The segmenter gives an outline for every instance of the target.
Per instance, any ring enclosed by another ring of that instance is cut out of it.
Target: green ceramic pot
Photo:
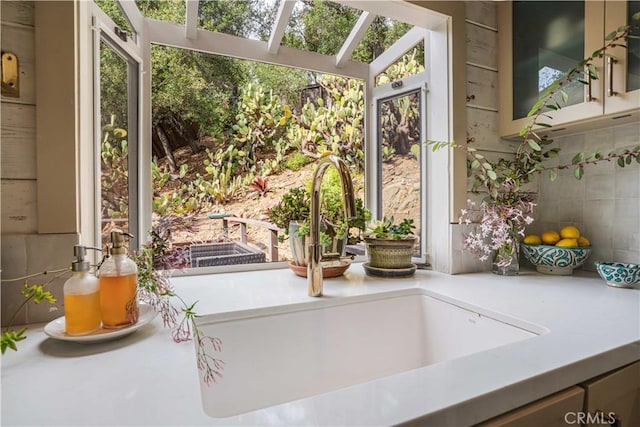
[[[415,237],[411,237],[404,239],[389,239],[365,238],[369,260],[369,266],[376,268],[395,269],[402,269],[409,268],[413,266],[411,259],[414,252]]]

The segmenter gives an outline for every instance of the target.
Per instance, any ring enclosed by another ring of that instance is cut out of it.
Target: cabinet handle
[[[618,93],[613,90],[613,65],[618,62],[616,59],[611,56],[607,56],[607,62],[608,82],[608,86],[607,93],[608,97],[616,96],[617,94]]]
[[[616,416],[614,416],[613,422],[611,422],[610,426],[613,427],[622,427],[622,420]]]
[[[585,72],[587,79],[587,95],[586,100],[587,102],[591,102],[596,101],[596,98],[592,96],[592,81],[591,74],[588,68],[587,68]]]

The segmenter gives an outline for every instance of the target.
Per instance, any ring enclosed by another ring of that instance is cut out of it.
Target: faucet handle
[[[341,254],[337,252],[332,252],[334,253],[326,253],[322,254],[321,261],[325,261],[336,260],[340,259]]]
[[[339,261],[351,261],[355,258],[354,257],[353,255],[343,256],[342,255],[336,252],[334,253],[327,253],[323,254],[321,260],[322,262]]]

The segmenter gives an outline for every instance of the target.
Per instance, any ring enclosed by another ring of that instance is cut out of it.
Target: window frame
[[[94,2],[81,2],[79,18],[80,27],[84,26],[85,38],[91,38],[90,33],[98,30],[108,32],[111,38],[138,62],[137,112],[138,141],[136,145],[138,170],[137,199],[138,241],[144,241],[145,231],[151,229],[151,175],[150,171],[151,153],[151,45],[158,44],[189,49],[215,55],[223,55],[256,61],[329,73],[364,80],[365,84],[364,140],[365,154],[365,205],[373,212],[377,211],[378,198],[374,193],[377,177],[375,144],[374,114],[372,114],[375,76],[406,53],[397,41],[397,52],[386,55],[369,64],[355,63],[351,61],[344,63],[322,63],[318,54],[306,55],[280,45],[274,55],[265,43],[198,29],[195,34],[189,31],[189,22],[185,25],[163,22],[144,17],[128,2],[119,2],[136,35],[135,40],[129,39],[122,44],[109,28],[116,26]],[[413,24],[422,33],[416,36],[424,39],[425,63],[428,87],[433,88],[423,94],[426,124],[425,139],[451,140],[453,132],[451,113],[453,107],[452,70],[452,17],[408,3],[398,3],[393,7],[380,3],[368,3],[357,6],[363,10]],[[440,150],[437,154],[422,148],[421,156],[426,168],[424,183],[433,182],[447,174],[447,183],[434,189],[425,187],[426,197],[421,197],[425,235],[429,237],[422,242],[421,254],[439,257],[436,263],[448,270],[451,260],[449,238],[442,240],[447,231],[434,228],[434,224],[442,220],[449,224],[452,189],[449,176],[452,154],[447,150]],[[87,197],[92,200],[90,210],[84,198],[80,198],[82,218],[81,233],[86,236],[93,236],[88,243],[96,243],[100,232],[99,221],[99,215],[95,215],[96,194]],[[221,272],[284,268],[287,262],[274,263],[238,265],[231,268],[210,267],[185,270],[185,274],[203,274]],[[87,190],[86,172],[82,166],[90,158],[95,159],[95,146],[83,154],[80,161],[81,177],[79,191]],[[81,69],[80,96],[87,105],[96,105],[93,98],[86,94],[87,79]],[[80,52],[94,58],[92,43],[88,48],[80,34]],[[80,135],[92,134],[91,141],[100,130],[86,131],[85,125],[79,124]],[[95,165],[92,169],[91,183],[96,175]],[[83,60],[78,68],[87,68]],[[437,118],[435,109],[430,105],[438,105]],[[430,64],[437,64],[439,69],[431,68]],[[86,113],[80,112],[79,117],[86,117]],[[91,21],[90,30],[85,27]]]
[[[100,246],[102,241],[101,186],[101,151],[102,131],[101,127],[100,60],[101,43],[103,43],[115,52],[127,65],[127,106],[128,124],[127,131],[128,155],[128,231],[137,238],[130,240],[130,251],[137,250],[144,235],[143,219],[145,214],[141,197],[141,190],[144,180],[140,179],[145,170],[140,154],[142,122],[141,106],[143,98],[142,93],[142,59],[140,46],[131,37],[124,40],[117,36],[114,30],[117,26],[93,1],[89,10],[91,24],[90,50],[91,64],[91,72],[90,85],[92,89],[91,101],[92,105],[91,134],[92,146],[87,151],[93,153],[91,169],[92,195],[91,202],[86,203],[86,210],[92,212],[94,220],[93,226],[82,228],[92,230],[87,234],[92,235],[92,244]],[[83,175],[85,170],[81,168]]]
[[[393,87],[398,81],[375,87],[373,91],[373,98],[375,117],[371,119],[375,124],[376,132],[372,135],[371,148],[375,152],[376,162],[372,165],[373,173],[376,178],[376,199],[378,201],[375,212],[372,208],[372,215],[379,220],[383,214],[382,191],[382,154],[379,149],[381,136],[380,127],[378,122],[381,102],[417,93],[420,97],[420,137],[426,140],[427,130],[428,111],[427,107],[428,101],[428,71],[420,73],[401,79],[402,86],[397,89]],[[428,232],[427,179],[427,159],[429,150],[423,145],[420,150],[420,228],[421,232],[419,237],[420,245],[420,255],[411,257],[413,262],[423,264],[428,263],[427,243],[428,239]]]

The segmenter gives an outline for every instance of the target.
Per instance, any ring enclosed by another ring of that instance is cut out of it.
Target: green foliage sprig
[[[17,351],[17,343],[27,338],[25,334],[28,328],[24,327],[18,330],[13,329],[13,325],[17,316],[31,300],[36,304],[46,302],[52,305],[51,310],[57,310],[56,303],[56,299],[50,291],[46,289],[49,284],[55,280],[67,274],[71,271],[68,267],[63,269],[51,270],[12,279],[2,279],[2,283],[6,282],[25,281],[21,294],[26,298],[22,302],[16,309],[7,323],[0,338],[0,350],[3,355],[7,349]],[[55,275],[43,284],[29,284],[28,280],[32,278],[51,274]]]
[[[307,221],[310,211],[310,193],[301,187],[299,188],[292,188],[282,196],[280,202],[271,208],[268,213],[270,222],[283,229],[287,236],[289,226],[292,221]]]
[[[539,101],[535,103],[527,115],[530,119],[529,123],[522,128],[519,134],[522,138],[512,159],[503,158],[493,162],[488,160],[477,148],[452,142],[427,141],[434,151],[446,147],[461,149],[468,153],[468,174],[474,178],[473,191],[485,190],[491,200],[497,200],[500,192],[507,187],[516,195],[522,190],[522,186],[530,182],[534,176],[547,171],[552,182],[557,178],[559,169],[573,169],[573,176],[578,180],[584,176],[584,167],[606,161],[615,161],[620,168],[630,165],[635,161],[640,164],[640,145],[630,149],[605,153],[600,151],[590,153],[582,152],[575,154],[569,163],[554,166],[546,165],[544,161],[559,156],[560,147],[550,147],[553,141],[547,136],[539,133],[539,129],[552,127],[547,120],[551,118],[549,111],[558,111],[568,100],[568,95],[563,88],[573,80],[588,85],[588,79],[598,79],[598,74],[593,62],[598,58],[610,56],[609,51],[616,47],[626,47],[625,43],[629,38],[639,38],[632,34],[640,25],[625,25],[607,35],[605,44],[568,71],[565,76],[555,81],[542,93]],[[640,20],[640,12],[632,16],[633,20]]]
[[[116,218],[126,218],[128,214],[128,175],[127,171],[128,151],[127,130],[118,126],[115,115],[111,115],[110,122],[102,127],[103,138],[101,144],[101,190],[103,202],[103,217]]]
[[[385,216],[382,220],[372,222],[367,229],[364,235],[368,238],[387,239],[399,240],[414,237],[414,228],[415,230],[414,220],[410,218],[406,218],[396,224],[393,216],[389,218]]]

